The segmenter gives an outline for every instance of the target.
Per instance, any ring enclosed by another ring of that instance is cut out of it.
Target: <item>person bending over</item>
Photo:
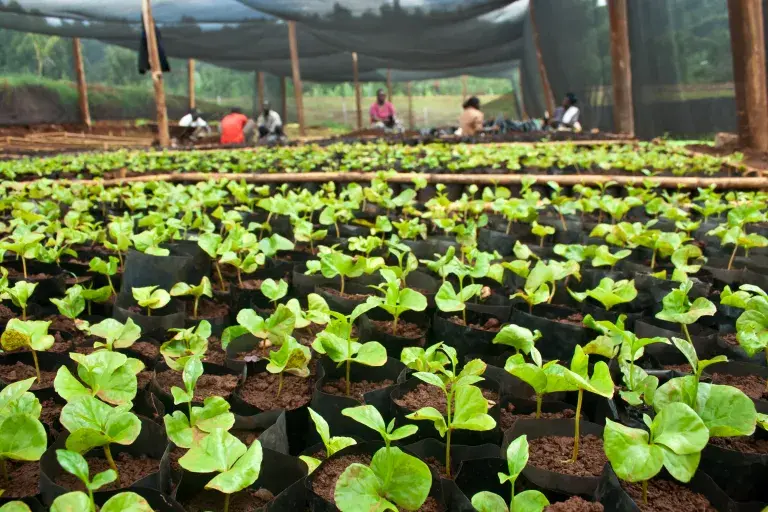
[[[376,101],[372,104],[369,111],[371,127],[379,129],[399,129],[400,125],[396,117],[396,112],[392,103],[386,100],[386,92],[382,89],[378,89]]]
[[[223,145],[241,145],[245,143],[252,129],[253,122],[246,116],[242,112],[240,108],[233,108],[230,113],[223,118],[220,123],[220,134],[221,132],[220,143]]]
[[[551,119],[546,119],[547,125],[556,130],[564,130],[581,131],[581,126],[579,122],[580,110],[577,105],[578,101],[576,97],[573,93],[567,93],[563,100],[562,105],[556,108]]]
[[[211,130],[207,122],[203,118],[200,112],[197,109],[193,108],[179,120],[179,126],[187,128],[181,138],[190,140],[194,142],[199,139],[210,134]]]
[[[462,114],[459,119],[459,128],[456,133],[458,135],[468,137],[474,136],[483,131],[484,121],[484,115],[480,108],[480,100],[475,95],[464,101]]]
[[[256,122],[259,134],[259,138],[262,139],[271,136],[281,137],[284,135],[282,121],[280,115],[275,111],[270,108],[270,103],[266,100],[263,104],[263,109]]]

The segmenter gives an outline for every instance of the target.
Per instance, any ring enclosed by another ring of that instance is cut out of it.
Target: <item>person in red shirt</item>
[[[220,123],[220,130],[221,134],[220,143],[223,145],[234,145],[245,144],[248,130],[247,125],[254,125],[242,112],[239,108],[233,108],[230,113],[223,118]]]
[[[395,109],[391,102],[387,101],[385,92],[382,88],[377,91],[377,100],[372,105],[369,110],[371,126],[374,128],[382,128],[394,129],[398,127],[398,122],[396,118],[396,114]]]

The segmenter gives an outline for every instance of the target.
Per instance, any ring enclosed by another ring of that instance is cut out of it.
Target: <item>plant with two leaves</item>
[[[89,263],[89,270],[91,271],[105,276],[107,280],[112,294],[117,296],[117,292],[113,284],[111,276],[113,276],[117,274],[119,267],[119,260],[113,256],[109,256],[108,261],[105,261],[98,257],[94,257]]]
[[[0,245],[0,249],[13,252],[21,259],[24,280],[27,278],[27,259],[35,259],[41,245],[40,242],[45,239],[45,235],[41,233],[31,231],[26,227],[19,227],[4,241]]]
[[[427,306],[427,300],[420,292],[407,288],[402,288],[402,282],[392,270],[386,269],[380,269],[380,273],[386,282],[377,286],[371,286],[384,294],[384,297],[374,296],[370,296],[366,301],[369,305],[383,309],[393,317],[391,330],[393,335],[397,335],[398,322],[401,315],[407,311],[424,311]]]
[[[527,464],[529,457],[529,447],[526,435],[522,435],[510,443],[506,451],[506,457],[508,468],[508,474],[498,473],[499,483],[504,484],[509,482],[511,489],[511,494],[509,503],[496,494],[486,491],[479,492],[473,495],[471,501],[473,507],[479,512],[540,512],[549,505],[549,501],[544,494],[536,490],[528,490],[515,494],[515,483]]]
[[[408,368],[420,372],[438,373],[438,371],[450,364],[450,360],[446,354],[440,349],[444,343],[440,342],[425,349],[421,347],[404,347],[401,353],[401,362]]]
[[[31,283],[24,281],[17,281],[12,287],[8,287],[2,290],[0,294],[0,300],[5,300],[10,298],[13,304],[22,310],[22,320],[27,320],[27,309],[30,297],[31,297],[39,283]]]
[[[81,285],[75,285],[69,288],[68,288],[63,298],[51,298],[50,300],[57,308],[61,315],[73,321],[85,310],[86,302],[83,296],[83,289]]]
[[[532,234],[540,238],[539,247],[543,247],[546,236],[554,235],[555,231],[556,231],[554,227],[540,224],[535,220],[531,224],[531,230]]]
[[[273,279],[270,278],[263,280],[260,290],[263,295],[269,300],[273,308],[277,308],[277,302],[287,295],[289,286],[285,280],[281,279],[276,282]]]
[[[581,303],[588,298],[590,298],[600,303],[608,312],[616,305],[631,303],[637,296],[637,291],[635,287],[634,280],[625,280],[615,281],[610,278],[603,278],[597,287],[583,292],[575,292],[568,288],[569,293],[573,299]]]
[[[77,326],[80,330],[105,341],[98,341],[93,344],[95,348],[104,348],[111,352],[117,349],[125,349],[130,347],[141,337],[141,327],[134,322],[131,318],[128,318],[124,324],[114,319],[106,319],[96,324],[91,325],[86,321],[78,321]]]
[[[240,252],[228,251],[223,253],[219,261],[222,264],[226,264],[232,266],[236,269],[238,285],[242,288],[243,286],[242,273],[249,274],[254,272],[260,267],[265,265],[266,259],[265,254],[256,250],[245,250]]]
[[[49,321],[25,321],[14,318],[8,321],[5,330],[0,338],[0,344],[5,351],[11,352],[23,349],[28,349],[32,354],[38,382],[41,382],[41,375],[37,352],[43,352],[49,349],[54,345],[55,341],[54,337],[47,332],[51,322]]]
[[[201,297],[205,296],[211,298],[213,297],[213,292],[211,282],[207,276],[203,276],[200,283],[198,285],[194,286],[183,282],[177,283],[171,288],[169,296],[174,297],[191,296],[193,299],[193,311],[192,318],[198,318],[198,308]]]
[[[693,281],[687,280],[679,284],[678,288],[671,291],[663,298],[662,302],[663,310],[655,315],[658,319],[672,323],[676,323],[680,325],[687,341],[692,345],[693,343],[687,326],[693,324],[703,316],[713,316],[717,310],[715,305],[710,301],[704,297],[700,297],[691,302],[688,296],[693,286]]]
[[[591,263],[593,267],[599,267],[608,266],[612,270],[618,262],[626,258],[631,255],[632,251],[628,249],[619,250],[615,253],[611,253],[610,248],[605,245],[600,245],[595,248]]]
[[[311,352],[309,348],[297,342],[295,338],[287,336],[280,346],[279,350],[270,352],[267,357],[268,362],[266,369],[269,373],[278,375],[278,387],[276,396],[278,399],[281,393],[284,381],[284,374],[287,373],[301,378],[305,378],[309,376],[310,372],[308,365],[311,359]]]
[[[566,369],[555,360],[544,363],[538,350],[533,346],[530,352],[532,363],[526,361],[523,355],[519,353],[509,357],[505,364],[505,371],[525,382],[533,388],[537,405],[535,418],[540,419],[544,395],[549,393],[571,391],[576,389],[565,377]]]
[[[696,472],[700,460],[701,452],[708,443],[710,435],[707,427],[697,413],[687,405],[682,403],[669,403],[660,409],[653,420],[647,415],[643,415],[643,420],[649,431],[628,427],[607,418],[603,436],[604,449],[614,471],[619,478],[629,483],[642,482],[642,504],[647,504],[648,481],[665,468],[673,478],[685,483],[689,482]]]
[[[761,211],[760,205],[756,204],[745,204],[731,209],[727,215],[727,222],[720,225],[707,233],[708,236],[717,236],[720,240],[722,246],[733,245],[734,247],[728,262],[727,269],[731,270],[739,247],[744,248],[746,257],[750,249],[760,247],[764,247],[768,246],[768,238],[756,233],[747,234],[745,227],[747,224],[764,220],[764,215]]]
[[[550,301],[554,295],[556,278],[564,278],[578,271],[579,267],[575,261],[570,261],[563,264],[553,261],[548,264],[539,259],[534,267],[528,274],[523,289],[518,291],[509,298],[522,298],[529,306],[529,313],[532,313],[533,306]],[[552,283],[551,290],[548,283]],[[558,275],[554,275],[556,270]]]
[[[224,428],[214,428],[208,435],[197,441],[193,445],[179,460],[179,464],[188,471],[196,473],[217,473],[205,486],[205,489],[216,490],[224,494],[223,512],[229,512],[230,496],[252,485],[259,477],[263,455],[261,444],[257,439],[248,447]]]
[[[350,437],[336,436],[331,436],[328,424],[323,417],[312,409],[308,408],[310,416],[312,420],[325,448],[326,458],[329,458],[339,451],[349,446],[356,445],[356,440]],[[308,456],[300,456],[299,458],[307,465],[309,475],[320,465],[322,461],[316,458]]]
[[[146,308],[147,312],[147,316],[151,316],[153,310],[158,310],[164,308],[170,302],[171,298],[170,294],[157,286],[149,286],[147,287],[132,288],[132,293],[133,297],[137,302],[140,307]]]
[[[373,367],[385,366],[387,359],[387,353],[385,347],[378,342],[372,341],[361,344],[352,335],[352,328],[356,319],[374,307],[366,302],[357,306],[348,316],[331,311],[331,320],[323,331],[319,333],[312,344],[312,348],[317,352],[327,356],[340,367],[345,364],[346,396],[350,396],[350,383],[351,363],[355,363]]]
[[[488,401],[484,397],[480,388],[473,385],[484,380],[481,376],[486,371],[486,364],[479,358],[466,363],[461,372],[457,372],[458,359],[455,349],[443,344],[440,349],[451,361],[451,369],[440,367],[435,368],[436,373],[424,372],[417,372],[412,375],[424,383],[437,387],[443,391],[446,402],[445,414],[432,407],[426,407],[406,416],[408,419],[432,421],[440,436],[446,438],[445,464],[447,475],[451,476],[451,461],[450,454],[452,434],[454,430],[488,431],[496,427],[496,421],[487,413],[490,406]]]
[[[295,329],[304,329],[313,324],[318,325],[326,325],[330,320],[330,309],[327,303],[323,297],[315,293],[310,293],[307,297],[307,310],[302,309],[301,305],[298,299],[294,298],[289,300],[285,305],[294,315],[295,319]]]
[[[57,460],[62,469],[75,476],[82,482],[86,489],[87,493],[80,491],[71,492],[58,496],[51,505],[51,512],[97,512],[97,508],[94,501],[93,492],[117,480],[117,473],[111,469],[95,474],[93,480],[90,479],[90,472],[87,461],[81,454],[73,451],[57,449],[56,454]],[[109,498],[98,510],[100,512],[153,512],[152,508],[144,498],[134,492],[121,492]]]
[[[758,418],[754,402],[740,390],[732,386],[712,384],[700,381],[704,370],[711,365],[727,361],[726,357],[721,355],[709,360],[700,360],[692,343],[680,338],[672,338],[672,341],[690,363],[693,374],[671,379],[657,389],[653,399],[653,406],[657,413],[671,403],[682,403],[687,405],[697,413],[709,430],[709,437],[750,436],[755,430]]]
[[[170,255],[170,249],[160,247],[160,245],[166,241],[166,236],[161,227],[155,227],[155,228],[143,231],[139,233],[131,235],[131,240],[136,250],[145,254],[160,257],[165,257]]]
[[[470,284],[464,287],[460,287],[457,293],[450,281],[444,281],[440,288],[435,296],[435,302],[439,310],[445,312],[462,312],[462,320],[466,326],[466,302],[480,294],[483,288],[481,284]]]
[[[291,220],[293,229],[294,239],[296,243],[301,242],[310,244],[310,251],[313,255],[315,252],[315,243],[324,240],[328,234],[328,229],[323,229],[315,230],[313,223],[292,215]]]
[[[144,365],[140,360],[128,357],[120,353],[101,350],[87,355],[75,353],[70,353],[70,358],[78,363],[76,378],[65,365],[60,367],[54,380],[54,390],[69,403],[83,397],[96,397],[103,401],[113,405],[130,406],[137,393],[137,374],[144,369]]]
[[[182,371],[189,359],[195,357],[200,358],[204,358],[208,348],[208,340],[211,335],[211,326],[208,321],[202,320],[196,327],[192,327],[185,329],[170,329],[169,332],[175,333],[173,337],[160,346],[160,352],[169,368],[175,371]]]
[[[197,243],[200,248],[209,256],[215,268],[219,283],[220,290],[226,291],[227,287],[223,277],[219,263],[219,258],[223,255],[222,248],[222,239],[221,235],[214,233],[204,233],[199,236]]]
[[[725,290],[721,295],[721,302],[730,304],[745,309],[736,321],[736,334],[737,340],[746,353],[751,357],[760,352],[764,352],[765,358],[768,363],[768,295],[759,287],[752,285],[742,285],[736,294],[726,295]],[[736,297],[741,297],[738,301]]]
[[[47,448],[47,436],[44,426],[39,420],[42,408],[38,398],[28,390],[34,385],[34,377],[6,385],[0,392],[0,473],[3,479],[2,487],[6,489],[12,480],[7,468],[7,460],[22,461],[38,461]]]
[[[515,324],[507,324],[498,331],[491,343],[497,345],[503,345],[508,346],[514,349],[516,354],[522,353],[528,356],[533,351],[535,342],[540,339],[542,335],[539,330],[530,331],[529,329]]]
[[[321,250],[318,260],[307,262],[307,274],[312,274],[318,271],[326,278],[331,279],[338,277],[340,278],[340,293],[344,295],[346,279],[356,278],[366,274],[370,274],[384,266],[384,261],[382,257],[367,258],[358,255],[353,257],[335,249]]]
[[[249,333],[261,341],[260,346],[265,347],[282,344],[284,339],[291,335],[296,323],[296,316],[286,305],[280,304],[266,320],[260,316],[253,309],[242,309],[237,316],[237,325],[228,327],[222,333],[221,342],[222,348],[226,350],[227,346],[234,340]]]
[[[416,433],[417,427],[413,425],[406,425],[394,430],[394,419],[387,426],[376,408],[368,405],[344,409],[341,413],[380,433],[386,445],[374,454],[370,466],[355,463],[347,467],[337,481],[334,493],[335,504],[341,512],[352,512],[362,510],[418,510],[427,499],[432,483],[432,475],[426,463],[396,447],[391,447],[391,442],[403,439]]]

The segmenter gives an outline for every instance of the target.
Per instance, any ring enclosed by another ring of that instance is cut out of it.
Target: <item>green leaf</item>
[[[664,460],[664,466],[674,478],[684,483],[689,482],[695,473],[700,461],[700,453],[695,453],[687,455],[679,455],[670,450],[666,449],[663,446],[661,447]]]
[[[87,494],[79,491],[67,493],[57,497],[53,502],[51,506],[50,512],[82,512],[90,510],[91,504],[90,499]]]
[[[59,464],[64,470],[73,475],[87,485],[90,481],[88,464],[84,457],[79,453],[67,450],[57,449],[56,452],[56,457]]]
[[[371,468],[355,463],[347,467],[337,481],[334,496],[335,503],[341,512],[350,512],[361,510],[372,512],[383,512],[387,511],[398,512],[398,508],[382,496],[382,483]]]
[[[460,429],[478,431],[486,431],[495,428],[496,424],[495,420],[487,414],[489,406],[488,402],[483,396],[480,388],[473,386],[464,386],[455,390],[455,408],[452,420],[451,427],[455,429]]]
[[[239,458],[229,470],[221,473],[212,479],[205,487],[207,489],[215,489],[224,493],[231,494],[239,491],[251,485],[258,479],[260,471],[263,454],[260,442],[257,440],[253,442],[244,455]]]
[[[673,337],[672,340],[673,343],[678,349],[684,355],[691,366],[692,370],[696,372],[699,365],[698,357],[694,347],[691,343],[684,339]]]
[[[306,464],[308,469],[307,474],[312,474],[322,462],[321,460],[309,456],[299,455],[299,459]]]
[[[607,419],[603,437],[605,453],[617,475],[623,480],[629,482],[638,482],[652,479],[661,469],[664,461],[661,447],[649,444],[649,434],[643,430],[631,428]]]
[[[137,494],[132,492],[122,492],[108,499],[101,508],[99,512],[153,512],[153,509],[150,505],[144,498]]]
[[[383,436],[381,437],[386,437],[387,433],[387,429],[383,418],[379,412],[374,406],[369,405],[357,406],[359,407],[346,408],[342,410],[342,415],[346,416],[377,432]]]
[[[5,350],[12,351],[26,346],[36,351],[45,351],[51,348],[55,341],[53,336],[48,334],[49,321],[23,321],[17,318],[13,318],[7,323],[5,331],[0,339],[0,342]]]
[[[354,362],[368,366],[372,366],[376,367],[386,365],[387,357],[386,349],[379,342],[368,342],[361,345],[354,358],[353,359]]]
[[[440,433],[441,436],[444,436],[448,429],[445,418],[442,413],[441,413],[432,407],[426,407],[406,416],[406,418],[414,420],[425,420],[433,422],[436,430]]]
[[[22,461],[35,461],[40,459],[47,446],[47,436],[42,423],[36,419],[25,414],[15,414],[4,418],[0,424],[0,458]]]
[[[550,503],[544,494],[539,491],[533,490],[527,490],[515,495],[513,501],[513,512],[542,512]]]
[[[428,497],[432,481],[430,469],[425,463],[417,458],[407,454],[394,446],[387,449],[380,449],[374,454],[370,467],[382,484],[381,489],[386,499],[407,510],[418,510]]]
[[[651,429],[654,443],[664,446],[676,454],[681,455],[686,455],[700,452],[706,445],[709,439],[709,432],[706,425],[693,409],[682,403],[672,403],[663,408],[657,415],[653,422]]]
[[[508,512],[509,510],[504,499],[493,493],[486,491],[482,491],[472,496],[471,503],[473,508],[478,512]]]
[[[89,330],[90,334],[106,340],[106,346],[111,350],[117,348],[127,348],[140,338],[141,332],[141,327],[134,323],[132,319],[128,318],[125,324],[113,319],[106,319],[99,323],[91,326]]]
[[[282,279],[277,282],[270,278],[265,280],[262,282],[261,291],[270,301],[274,302],[284,297],[288,291],[288,283]]]
[[[531,385],[537,394],[541,394],[545,392],[547,387],[547,376],[543,369],[533,364],[525,362],[522,354],[516,354],[508,359],[505,365],[505,371]]]
[[[95,475],[93,479],[87,487],[94,491],[99,489],[104,486],[117,480],[117,474],[114,470],[110,469],[99,473]]]
[[[230,469],[240,457],[247,452],[246,446],[237,438],[225,430],[221,429],[216,429],[194,446],[183,456],[179,460],[180,465],[186,470],[196,473],[222,473]]]
[[[755,430],[757,413],[753,401],[739,389],[729,386],[700,383],[698,390],[697,412],[708,428],[710,437],[721,437],[744,436],[752,435]]]
[[[413,376],[418,379],[430,385],[435,386],[445,391],[445,384],[441,378],[437,375],[432,373],[422,372],[416,372]]]
[[[508,475],[509,479],[514,482],[525,467],[528,462],[529,456],[529,447],[526,435],[522,435],[511,442],[507,448],[506,453],[509,474]]]
[[[523,327],[513,324],[508,324],[503,327],[493,339],[493,344],[500,344],[510,346],[526,354],[530,353],[536,341],[541,338],[541,332],[537,330],[533,331]]]

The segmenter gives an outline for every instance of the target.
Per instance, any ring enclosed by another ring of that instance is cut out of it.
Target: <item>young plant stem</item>
[[[728,263],[727,270],[731,270],[732,268],[733,262],[734,262],[738,247],[738,245],[734,243],[734,250],[733,250]]]
[[[26,260],[22,255],[22,257],[23,275],[26,280],[27,278],[27,271]]]
[[[344,294],[345,286],[345,280],[343,275],[340,275],[340,294]]]
[[[115,287],[114,287],[110,276],[109,275],[105,276],[107,277],[110,288],[112,292],[112,294],[117,295],[117,293]]]
[[[92,301],[87,301],[87,307],[88,315],[90,316],[92,313]]]
[[[349,397],[351,395],[350,380],[351,360],[348,359],[346,362],[346,372],[345,376],[346,392],[346,396]]]
[[[110,444],[106,444],[103,448],[105,456],[110,467],[118,476],[118,482],[120,478],[119,473],[119,472],[115,463],[113,459],[109,445]]]
[[[399,317],[397,316],[395,316],[392,325],[392,333],[393,335],[397,335],[397,330]]]
[[[119,261],[120,268],[122,269],[123,265],[123,258],[122,253],[118,251],[117,254]]]
[[[22,320],[25,321],[27,320],[26,310],[26,306],[22,306]]]
[[[147,316],[151,316],[151,308],[149,307],[147,307]]]
[[[35,367],[37,378],[38,383],[41,383],[41,375],[37,354],[35,350],[29,350],[31,351]]]
[[[466,306],[462,311],[462,319],[464,323],[465,327],[467,325],[466,314]]]
[[[654,248],[652,255],[651,263],[650,268],[652,271],[655,267],[656,255],[656,249]]]
[[[338,238],[340,238],[340,231],[339,226],[337,222],[334,222],[334,225],[337,239]]]
[[[193,318],[197,318],[198,316],[198,305],[200,298],[199,296],[195,296],[194,300],[193,309]]]
[[[225,494],[224,507],[224,512],[228,512],[229,508],[230,494]]]
[[[579,388],[578,395],[576,412],[575,421],[575,428],[574,445],[572,459],[568,462],[575,463],[577,459],[579,450],[580,434],[580,417],[582,404],[583,394],[583,390]]]
[[[647,496],[648,480],[646,480],[642,482],[642,498],[643,504],[647,504]]]
[[[693,345],[693,343],[686,324],[681,324],[682,330],[686,337],[687,341]]]
[[[546,237],[543,236],[541,237],[540,238],[540,242],[539,247],[543,247],[544,242],[544,238]]]
[[[220,287],[222,291],[226,291],[225,285],[221,271],[221,270],[217,260],[214,263],[218,278],[220,283]]]
[[[558,214],[561,222],[562,228],[563,226],[563,231],[567,231],[567,226],[562,212],[558,209]]]
[[[241,270],[238,266],[237,271],[237,277],[239,285],[242,289],[243,285],[242,277],[241,273]]]
[[[536,410],[536,414],[535,418],[540,420],[542,407],[543,395],[541,394],[536,394],[536,401],[537,405]]]
[[[509,511],[514,511],[514,505],[513,507],[515,495],[515,480],[510,480],[511,490],[509,506]]]
[[[278,387],[277,396],[279,399],[283,385],[284,380],[283,377],[283,372],[281,372],[277,375],[279,375],[279,380]]]
[[[513,221],[511,218],[508,222],[505,235],[506,234],[509,235],[510,233]]]
[[[445,463],[447,477],[450,478],[451,476],[451,457],[450,453],[451,443],[452,430],[451,419],[451,414],[453,395],[452,389],[447,396],[446,410],[447,424],[448,427],[446,435],[446,440]]]

